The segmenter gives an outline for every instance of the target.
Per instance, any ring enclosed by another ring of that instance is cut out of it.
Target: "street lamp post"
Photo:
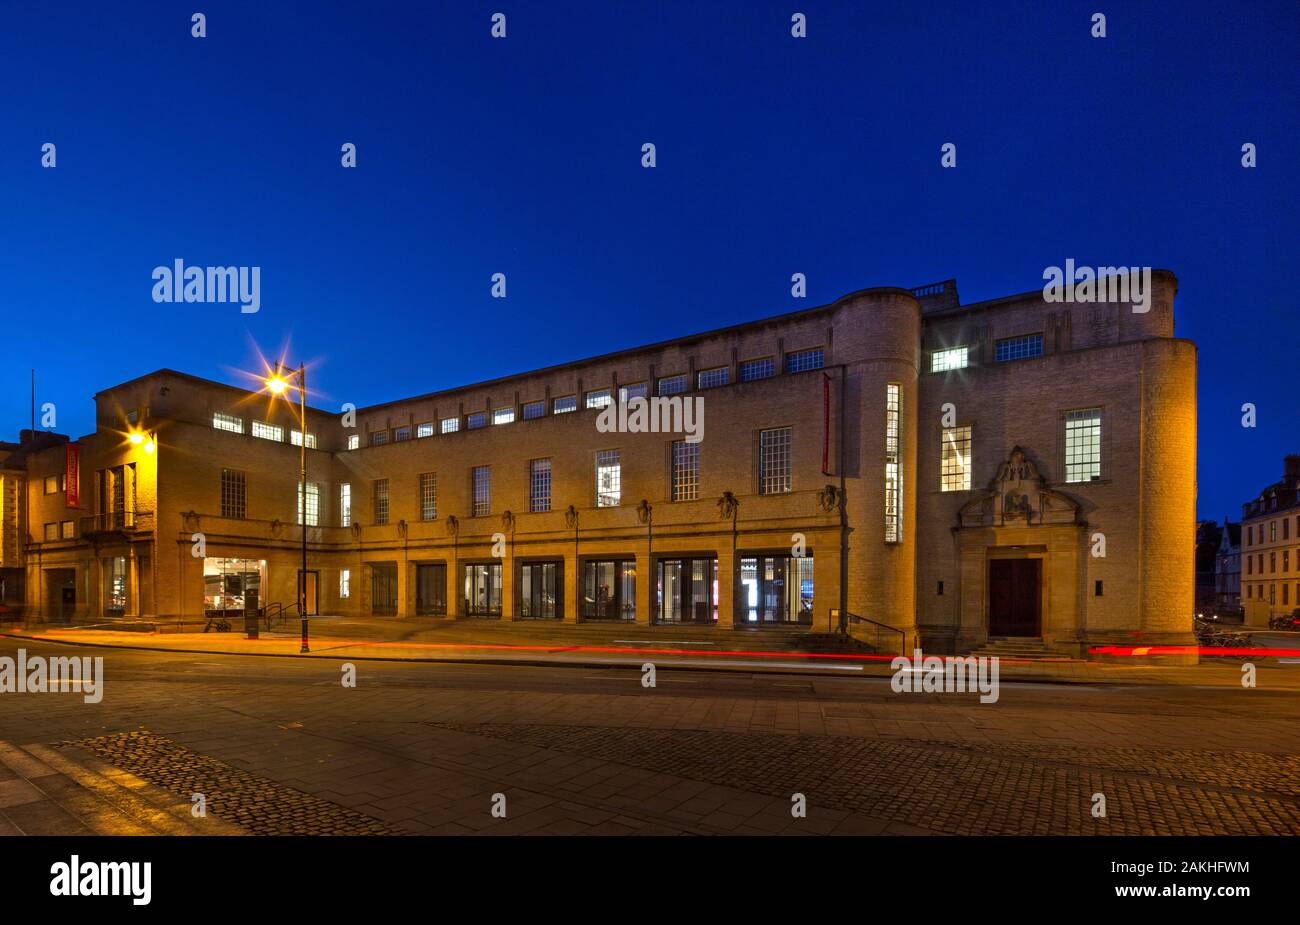
[[[299,421],[300,427],[300,481],[299,485],[301,537],[301,566],[298,585],[301,623],[301,640],[300,653],[309,653],[307,602],[306,586],[307,582],[307,490],[305,456],[308,429],[305,408],[306,387],[305,382],[305,364],[300,364],[300,369],[296,371],[297,385],[300,395]],[[289,382],[277,368],[277,373],[265,383],[271,392],[278,395],[283,394],[289,387]]]

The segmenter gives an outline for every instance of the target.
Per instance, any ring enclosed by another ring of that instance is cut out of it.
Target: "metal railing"
[[[80,518],[80,532],[82,536],[101,533],[127,533],[153,529],[153,511],[114,511]]]
[[[842,635],[850,635],[870,645],[879,653],[906,654],[906,631],[881,623],[851,612],[831,608],[830,613],[831,622],[836,628],[836,632]],[[850,630],[851,625],[857,629]]]
[[[300,605],[296,601],[289,604],[278,602],[272,602],[262,608],[262,612],[266,630],[270,631],[273,626],[273,621],[278,620],[282,625],[291,613],[296,614],[300,613]]]

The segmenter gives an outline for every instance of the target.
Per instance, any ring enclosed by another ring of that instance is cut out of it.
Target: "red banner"
[[[75,444],[69,442],[66,446],[65,465],[65,503],[67,508],[79,508],[79,447]]]

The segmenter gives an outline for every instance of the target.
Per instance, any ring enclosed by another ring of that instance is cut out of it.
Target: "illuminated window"
[[[996,343],[995,357],[997,362],[1005,362],[1040,356],[1043,352],[1043,334],[1032,334],[999,340]]]
[[[488,465],[472,468],[471,480],[472,492],[472,517],[487,516],[491,509],[491,469]]]
[[[339,576],[339,598],[346,599],[350,597],[350,570],[346,569],[341,569]]]
[[[901,464],[901,426],[902,402],[901,385],[890,382],[887,386],[886,403],[885,463],[885,541],[891,543],[901,542],[903,517],[902,501],[903,497],[903,474]]]
[[[689,501],[698,499],[699,481],[699,442],[691,443],[683,440],[672,442],[672,501]]]
[[[706,389],[727,385],[729,381],[729,367],[724,366],[700,371],[697,375],[697,388]]]
[[[59,526],[58,522],[49,522],[44,524],[44,537],[45,541],[54,541],[58,539]]]
[[[601,389],[599,390],[588,391],[585,395],[585,408],[590,409],[604,408],[612,403],[612,397],[610,389]]]
[[[389,479],[380,479],[373,482],[373,494],[374,524],[379,525],[387,525],[389,517]]]
[[[221,473],[221,516],[225,518],[242,519],[246,516],[246,503],[245,474],[242,470],[223,469]]]
[[[441,433],[445,434],[459,431],[460,421],[458,417],[441,419],[440,425]]]
[[[1100,480],[1101,444],[1101,408],[1068,411],[1065,416],[1065,428],[1066,482],[1073,483]]]
[[[290,441],[292,445],[297,446],[301,445],[302,441],[302,432],[295,430],[291,430],[290,437]],[[314,450],[317,446],[317,439],[316,434],[309,432],[306,439],[306,447]]]
[[[421,520],[426,521],[437,519],[437,473],[427,472],[420,474],[420,490]]]
[[[74,522],[70,520],[61,522],[61,539],[71,539],[75,538]]]
[[[243,419],[226,414],[218,412],[213,414],[213,427],[215,429],[242,434],[244,431]]]
[[[341,527],[350,527],[352,522],[351,501],[351,488],[350,483],[343,483],[340,485],[339,514],[339,523]]]
[[[434,435],[434,425],[430,422],[425,423],[421,423],[417,425],[416,436],[419,439],[430,437]]]
[[[657,385],[658,396],[667,396],[684,393],[687,389],[687,376],[682,374],[659,378]]]
[[[931,372],[940,372],[966,368],[968,364],[968,346],[963,346],[933,351],[931,355]]]
[[[759,492],[764,495],[772,494],[791,492],[791,443],[792,431],[790,427],[761,430],[759,444]]]
[[[530,512],[545,512],[551,509],[551,500],[552,464],[550,458],[532,460],[530,464]]]
[[[319,483],[308,482],[306,494],[306,525],[311,526],[319,526]],[[303,524],[303,495],[302,484],[301,480],[298,484],[297,503],[295,517],[298,524]]]
[[[347,446],[348,450],[355,450],[360,448],[360,435],[353,435],[349,435],[347,441]]]
[[[621,450],[604,450],[596,452],[596,469],[597,507],[606,507],[619,506],[621,499]]]
[[[771,357],[741,362],[739,369],[739,381],[746,382],[769,378],[775,375],[775,368],[774,361]]]
[[[507,408],[495,409],[493,412],[492,421],[493,425],[501,425],[515,422],[515,410],[512,406]]]
[[[813,348],[787,354],[785,358],[785,373],[795,373],[824,368],[824,354],[822,348]]]
[[[958,426],[942,430],[941,467],[941,491],[962,491],[971,489],[971,426]]]
[[[283,431],[281,427],[258,421],[253,421],[251,425],[251,433],[253,437],[281,442],[283,439]]]
[[[554,399],[553,404],[553,414],[559,414],[576,411],[577,407],[577,397],[572,395]]]

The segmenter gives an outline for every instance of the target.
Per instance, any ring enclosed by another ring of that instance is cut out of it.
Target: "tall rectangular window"
[[[543,417],[545,413],[545,401],[533,401],[524,404],[522,410],[522,416],[524,420],[531,420]]]
[[[794,373],[824,368],[824,351],[819,347],[788,353],[785,358],[785,373]]]
[[[552,464],[550,458],[532,460],[530,466],[530,512],[548,512],[551,507],[551,498]]]
[[[339,598],[346,599],[350,597],[350,569],[341,569],[339,575]]]
[[[1043,334],[1032,334],[998,340],[996,345],[995,357],[997,362],[1004,362],[1040,356],[1043,352]]]
[[[683,440],[672,442],[672,501],[689,501],[698,499],[699,485],[699,442],[692,443]]]
[[[1101,408],[1068,411],[1065,416],[1065,431],[1066,481],[1071,483],[1092,481],[1100,478],[1101,450]]]
[[[350,483],[341,483],[340,488],[339,511],[339,525],[342,527],[350,527],[352,523],[351,500],[351,488]]]
[[[374,519],[375,525],[386,525],[389,520],[389,479],[380,479],[373,482],[373,499]]]
[[[357,450],[360,446],[360,436],[354,434],[347,437],[347,450]]]
[[[610,389],[601,389],[586,392],[584,406],[588,409],[597,409],[606,407],[612,403],[612,395]]]
[[[306,525],[311,526],[319,526],[319,483],[309,482],[306,485]],[[298,484],[297,497],[297,504],[295,510],[296,523],[301,525],[303,521],[303,484],[300,480]]]
[[[213,426],[215,429],[242,434],[244,430],[243,420],[235,416],[218,412],[213,414]]]
[[[942,429],[941,467],[941,491],[962,491],[971,489],[971,442],[972,428],[968,425]]]
[[[481,466],[472,468],[471,480],[472,494],[472,517],[487,516],[491,510],[491,466]]]
[[[596,451],[596,473],[597,507],[607,507],[618,506],[621,501],[621,451],[616,449],[610,450]]]
[[[946,349],[931,351],[931,372],[940,372],[968,368],[968,346],[959,346]]]
[[[775,367],[773,357],[759,359],[741,362],[739,369],[739,378],[741,382],[748,382],[772,377],[775,373]]]
[[[687,376],[683,374],[680,374],[659,378],[657,385],[658,396],[667,396],[684,393],[687,389]]]
[[[791,459],[791,443],[792,431],[789,426],[761,431],[759,443],[759,494],[774,494],[790,492],[792,484]]]
[[[221,514],[222,518],[243,519],[246,515],[246,505],[245,474],[242,470],[223,469],[221,473]]]
[[[457,432],[459,429],[460,421],[458,417],[444,418],[440,422],[440,429],[442,434]]]
[[[281,427],[272,425],[261,421],[253,421],[251,425],[251,433],[254,437],[271,440],[278,442],[282,442],[283,438],[283,431]]]
[[[701,389],[705,389],[727,385],[729,381],[730,367],[723,366],[700,371],[697,375],[697,386]]]
[[[303,436],[301,431],[295,430],[291,430],[290,435],[290,441],[292,445],[299,446],[302,444]],[[306,448],[315,449],[317,446],[317,441],[316,434],[308,432],[306,436]]]
[[[577,397],[573,395],[556,398],[553,401],[553,414],[559,414],[576,411],[577,407]]]
[[[421,520],[426,521],[436,520],[437,516],[437,477],[435,472],[420,473],[420,492]]]
[[[902,503],[903,493],[903,474],[901,462],[901,430],[902,400],[901,385],[890,382],[887,386],[886,401],[885,461],[885,541],[890,543],[901,542],[903,515]]]

